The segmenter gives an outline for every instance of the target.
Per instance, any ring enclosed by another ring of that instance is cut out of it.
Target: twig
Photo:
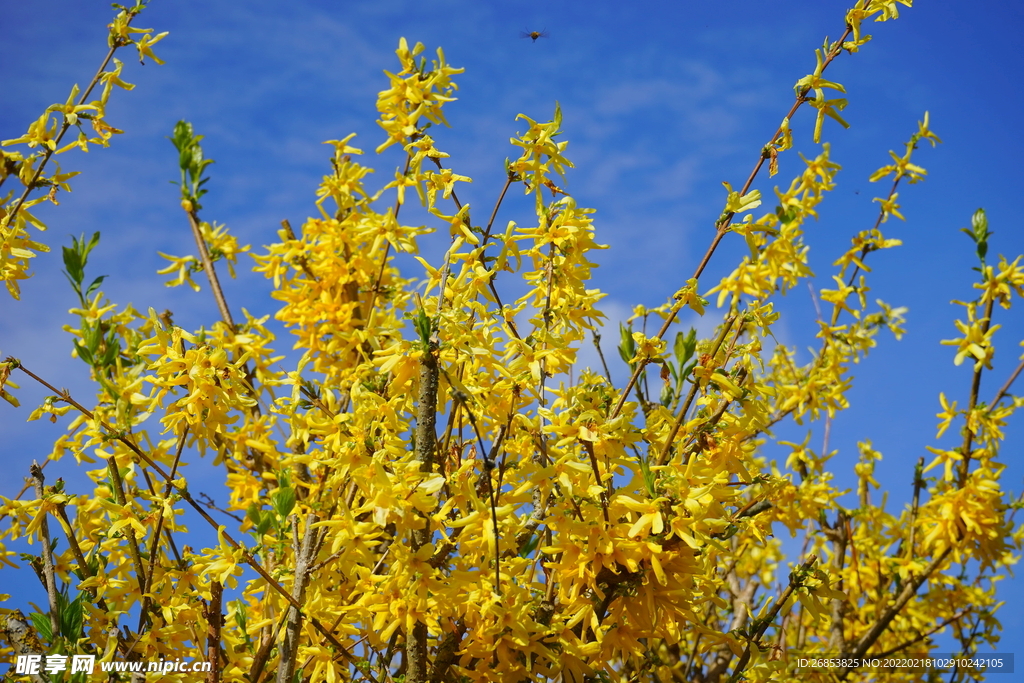
[[[595,479],[595,483],[603,489],[600,495],[600,502],[602,509],[603,516],[606,526],[610,524],[608,508],[608,493],[600,472],[598,461],[596,457],[592,442],[581,439],[581,442],[588,454]]]
[[[776,602],[767,616],[759,621],[758,625],[738,662],[730,680],[734,682],[739,680],[743,671],[749,663],[752,646],[757,645],[768,628],[795,590],[803,585],[803,577],[813,566],[817,560],[816,555],[811,555],[801,566],[790,574],[788,586]]]
[[[53,149],[48,148],[22,194],[8,214],[0,228],[5,229],[9,228],[38,181],[46,165],[59,145],[67,131],[73,126],[68,118],[64,117],[62,127],[54,141]],[[93,78],[79,99],[78,106],[84,105],[92,91],[99,82],[108,64],[117,50],[132,43],[117,39],[110,48]],[[127,19],[125,24],[126,28],[142,9],[143,5],[126,9]]]
[[[592,330],[592,340],[601,361],[605,376],[608,381],[610,386],[614,386],[609,368],[602,350],[600,343],[601,339],[601,335],[596,332],[596,330]]]
[[[12,647],[14,655],[42,654],[46,649],[40,644],[36,635],[23,613],[19,610],[13,610],[8,615],[3,628],[8,640]],[[37,674],[26,674],[32,683],[45,683],[45,679]]]
[[[219,507],[214,499],[204,492],[199,492],[199,496],[203,504],[207,506],[209,509],[217,511],[230,517],[241,524],[244,523],[244,519],[238,515]]]
[[[144,594],[147,586],[146,573],[137,537],[133,526],[129,524],[124,529],[124,533],[127,539],[139,584],[140,594]],[[125,493],[125,488],[116,459],[116,455],[112,455],[106,460],[115,499],[124,510],[128,511],[128,502]],[[148,614],[143,611],[140,615],[140,620],[144,615],[148,621]]]
[[[731,212],[724,215],[716,224],[716,233],[695,272],[691,279],[698,279],[707,265],[730,226],[735,214]],[[637,381],[650,360],[644,358],[636,367],[611,414],[611,418],[617,417],[624,405],[631,389]],[[681,299],[670,308],[663,324],[653,339],[661,339],[675,320],[685,301]],[[834,48],[826,55],[819,73],[823,72],[842,51],[842,44],[852,31],[852,27],[847,26],[841,38],[834,44]],[[740,197],[747,194],[751,185],[762,167],[767,156],[763,150],[755,165],[739,193]],[[789,121],[802,104],[806,101],[806,95],[812,89],[808,84],[797,93],[796,99],[784,121]],[[783,133],[781,125],[772,137],[768,145],[773,145]]]
[[[943,552],[939,554],[919,576],[915,576],[905,585],[894,603],[887,609],[882,614],[862,637],[854,651],[850,654],[851,658],[862,658],[885,630],[895,617],[914,596],[920,587],[942,564],[952,551],[952,547],[947,547]],[[855,669],[848,668],[841,671],[838,677],[839,682],[843,680]]]
[[[304,255],[300,255],[296,259],[304,273],[306,274],[309,279],[315,283],[320,280],[315,276],[311,270],[307,259]],[[293,241],[297,241],[297,238],[288,219],[282,219],[281,224],[288,238]]]
[[[211,666],[206,678],[206,683],[220,683],[220,652],[221,630],[223,625],[222,604],[223,585],[218,581],[211,581],[211,600],[204,605],[203,611],[208,623],[207,638],[207,663]]]
[[[964,440],[961,449],[962,457],[958,479],[958,486],[962,488],[965,484],[968,476],[971,458],[971,451],[974,432],[968,423],[964,430]],[[984,369],[984,364],[979,362],[974,367],[968,410],[968,414],[976,407],[979,394],[981,377]],[[985,309],[981,332],[983,337],[987,334],[990,328],[992,314],[995,298],[988,300]]]
[[[381,265],[374,284],[372,288],[369,302],[368,317],[366,328],[370,328],[376,309],[376,302],[386,267],[391,248],[391,244],[388,240],[385,244],[384,254],[381,261]],[[396,195],[395,204],[393,211],[394,219],[397,220],[400,210],[403,205],[399,197],[401,195]],[[402,173],[403,177],[408,174],[412,158],[412,154],[407,152],[407,156],[404,169]],[[442,295],[443,293],[443,283],[442,285]]]
[[[996,405],[1008,392],[1010,388],[1024,369],[1024,360],[1017,366],[1017,367],[997,393],[994,398],[989,404],[988,403],[990,412]]]
[[[163,529],[164,515],[162,514],[158,517],[156,530],[153,536],[149,552],[149,567],[145,577],[144,588],[142,592],[143,598],[143,604],[140,614],[138,631],[142,630],[145,616],[149,610],[151,600],[149,596],[149,592],[153,585],[156,560],[158,553],[161,534]],[[176,448],[175,458],[172,464],[170,476],[175,478],[177,469],[189,429],[187,423],[180,434]],[[168,497],[173,489],[171,483],[165,483],[164,498]],[[167,533],[170,542],[170,532],[168,528]]]
[[[273,590],[286,599],[292,606],[301,611],[302,607],[280,583],[240,544],[217,524],[185,488],[177,488],[179,495],[194,510],[214,529],[218,529],[221,536],[233,549],[241,551],[243,561],[261,576]],[[25,368],[17,359],[9,358],[4,362],[10,362],[41,384],[60,396],[66,402],[73,406],[91,420],[94,420],[114,438],[126,446],[167,482],[172,482],[173,478],[167,473],[148,455],[122,433],[113,429],[102,420],[95,418],[92,412],[73,399],[67,390],[58,390],[41,378]],[[309,617],[308,622],[335,647],[349,663],[354,663],[359,661],[316,617]],[[370,676],[370,680],[376,683],[376,679]]]
[[[693,381],[687,397],[680,409],[676,419],[662,447],[657,461],[657,465],[664,465],[668,462],[669,454],[672,444],[682,425],[699,388],[699,382]],[[717,355],[730,329],[737,319],[738,315],[734,315],[725,321],[724,325],[709,354],[712,363]],[[725,359],[722,365],[729,360]]]
[[[47,515],[43,511],[39,526],[42,545],[43,572],[48,599],[50,626],[51,624],[51,644],[60,636],[58,595],[55,577],[51,542],[48,525]],[[34,480],[35,495],[41,507],[44,503],[44,478],[42,470],[34,459],[30,467],[30,472]]]
[[[914,555],[915,535],[917,525],[917,516],[919,508],[920,494],[925,482],[923,478],[924,458],[922,455],[916,463],[914,473],[912,504],[909,523],[909,541],[906,553],[911,559]]]
[[[931,629],[922,633],[915,638],[905,641],[896,646],[873,656],[879,658],[885,658],[904,650],[940,631],[950,624],[962,618],[970,612],[970,608],[964,608],[952,616],[944,620]]]
[[[235,325],[224,295],[204,238],[201,231],[199,218],[194,208],[186,211],[191,229],[199,252],[204,271],[208,278],[220,313],[223,320],[232,331],[236,330]]]
[[[314,526],[318,519],[316,515],[310,514],[306,517],[305,531],[300,544],[298,540],[298,518],[292,515],[292,524],[294,540],[295,563],[292,596],[300,605],[304,602],[306,589],[310,576],[321,534]],[[299,632],[301,625],[301,612],[293,606],[288,612],[284,639],[280,648],[280,655],[277,673],[277,683],[289,683],[292,679],[295,668],[298,651]]]

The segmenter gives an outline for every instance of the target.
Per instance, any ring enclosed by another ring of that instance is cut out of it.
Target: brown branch
[[[973,431],[968,424],[964,430],[964,439],[961,451],[962,459],[958,479],[958,485],[961,489],[968,479],[971,456],[972,443],[974,436]],[[981,378],[985,363],[978,361],[975,365],[972,381],[968,410],[969,414],[977,405]],[[987,334],[990,328],[991,320],[995,298],[988,300],[985,310],[981,331],[983,337]]]
[[[8,615],[3,626],[3,630],[13,650],[14,656],[23,655],[40,654],[46,651],[39,641],[28,620],[20,610],[13,610]],[[46,679],[38,674],[26,674],[32,683],[45,683]]]
[[[371,291],[368,311],[367,330],[371,327],[372,320],[376,310],[376,301],[380,290],[380,286],[383,278],[391,248],[391,244],[389,240],[385,245],[384,254],[381,261],[381,266]],[[396,222],[403,202],[399,199],[400,195],[396,195],[395,203],[393,214]],[[407,154],[405,167],[402,173],[403,177],[408,173],[412,158],[412,154]]]
[[[605,376],[609,383],[609,386],[614,386],[612,381],[611,374],[600,344],[601,339],[601,335],[596,332],[596,330],[591,330],[592,336],[592,341],[601,361]]]
[[[177,488],[179,495],[213,528],[218,530],[220,535],[233,549],[241,551],[243,561],[261,576],[271,588],[301,612],[302,607],[284,587],[240,544],[217,524],[185,488]],[[62,400],[70,404],[91,420],[94,420],[114,438],[126,446],[167,482],[172,482],[173,478],[167,473],[147,454],[121,432],[112,428],[102,420],[94,417],[93,413],[72,398],[67,390],[58,390],[41,378],[25,368],[17,359],[9,358],[5,362],[11,362],[36,381],[60,396]],[[359,662],[323,623],[314,617],[309,617],[308,622],[329,641],[349,663]],[[371,675],[370,680],[377,683]]]
[[[728,628],[723,630],[730,632],[742,629],[748,622],[750,615],[750,604],[758,587],[758,582],[751,580],[741,588],[734,567],[726,574],[726,579],[732,598],[732,611],[733,617]],[[733,655],[732,650],[727,646],[722,646],[709,668],[706,678],[711,681],[718,680],[728,667]]]
[[[796,590],[803,585],[804,576],[813,566],[817,561],[816,555],[811,555],[799,568],[790,573],[789,584],[766,617],[760,620],[741,656],[729,681],[735,681],[739,680],[744,670],[749,663],[752,646],[758,645],[761,639],[782,608]]]
[[[139,583],[140,594],[144,594],[146,589],[146,574],[137,537],[133,526],[129,524],[124,528],[124,533],[128,541],[131,556]],[[116,459],[116,455],[111,455],[106,461],[112,484],[114,496],[117,503],[127,511],[128,502],[125,493],[125,488]],[[147,613],[141,613],[140,618]]]
[[[429,678],[429,683],[440,683],[450,680],[449,671],[454,661],[462,639],[467,631],[465,621],[461,618],[454,626],[453,630],[449,631],[441,641],[436,654]]]
[[[211,598],[209,602],[204,604],[203,613],[208,622],[207,639],[207,663],[211,666],[206,678],[206,683],[220,683],[220,652],[221,630],[223,626],[222,601],[223,585],[218,581],[211,581]]]
[[[602,509],[603,516],[606,526],[610,524],[608,508],[608,493],[600,472],[598,461],[596,457],[592,442],[581,439],[581,442],[587,452],[595,479],[595,483],[603,489],[600,495],[600,502]]]
[[[691,279],[698,279],[707,265],[730,226],[735,214],[730,212],[721,217],[716,223],[716,232],[705,254]],[[611,414],[611,418],[616,417],[621,411],[630,392],[650,360],[645,358],[636,367]],[[842,36],[834,45],[833,49],[826,55],[819,73],[823,73],[842,50],[842,44],[852,31],[852,27],[848,26]],[[681,299],[671,307],[661,328],[653,339],[662,339],[684,305]],[[747,194],[768,155],[763,150],[740,191],[740,196]],[[806,95],[811,91],[810,86],[806,86],[797,93],[795,101],[784,120],[789,121],[806,99]],[[774,134],[766,147],[774,145],[783,132],[781,125]]]
[[[916,525],[920,502],[920,495],[925,483],[923,476],[924,466],[924,458],[922,455],[916,463],[914,473],[912,504],[909,523],[909,541],[906,553],[911,559],[914,555],[914,550]]]
[[[306,518],[305,532],[300,543],[298,537],[298,522],[296,516],[292,516],[295,560],[293,588],[291,594],[295,601],[302,604],[322,534],[314,526],[318,519],[316,515],[310,514]],[[277,683],[289,683],[292,679],[295,670],[301,623],[301,613],[298,608],[293,607],[288,610],[284,641],[281,643],[279,662],[277,672]]]
[[[439,386],[438,343],[436,329],[425,344],[420,362],[419,391],[416,413],[415,446],[415,458],[419,463],[421,473],[433,472],[437,437],[436,430],[437,402]],[[416,621],[406,644],[406,654],[408,666],[407,680],[411,683],[425,683],[428,675],[427,646],[428,629],[426,622]],[[413,553],[431,543],[430,521],[428,516],[420,514],[421,528],[413,530],[411,536]],[[440,301],[443,297],[443,282]]]
[[[92,578],[93,574],[74,533],[72,525],[66,510],[66,503],[56,503],[57,511],[57,515],[60,521],[73,554],[83,576],[87,578]],[[95,589],[89,589],[89,593],[95,598],[96,593]]]
[[[679,411],[675,421],[656,461],[658,465],[665,465],[668,460],[672,444],[682,425],[699,388],[699,382],[693,381],[687,397]],[[725,321],[724,325],[709,354],[712,363],[717,355],[730,329],[737,319],[739,315],[734,315]],[[723,364],[728,361],[724,359]]]
[[[959,620],[965,616],[970,612],[970,608],[964,608],[952,616],[944,620],[931,629],[920,634],[915,638],[905,641],[890,649],[873,656],[879,658],[885,658],[904,650],[924,640],[930,636],[942,630],[947,626]]]
[[[849,657],[858,659],[862,658],[881,635],[896,616],[916,594],[921,585],[940,567],[952,551],[952,547],[948,547],[941,554],[937,556],[927,568],[918,576],[913,577],[911,581],[905,585],[896,600],[875,622],[863,636]],[[854,669],[848,668],[840,672],[838,680],[843,682]]]
[[[312,282],[316,283],[320,281],[313,273],[309,265],[308,260],[304,255],[299,255],[297,260],[302,270]],[[282,219],[281,224],[288,238],[292,241],[297,241],[297,238],[288,219]]]
[[[850,530],[848,525],[849,517],[844,510],[840,509],[834,526],[830,527],[823,523],[823,530],[833,545],[832,569],[835,576],[840,576],[838,590],[845,593],[843,586],[842,572],[846,561],[847,548],[852,541]],[[844,631],[844,619],[847,609],[846,598],[833,598],[831,602],[831,621],[828,650],[841,653],[846,651],[846,641]]]
[[[190,225],[205,273],[209,281],[222,319],[232,331],[236,330],[234,322],[226,301],[205,240],[202,234],[200,222],[197,211],[193,208],[186,210]]]
[[[67,131],[73,126],[65,115],[61,129],[54,141],[53,150],[48,147],[40,163],[21,196],[7,215],[5,220],[0,229],[5,229],[9,228],[38,181],[46,165],[59,145]],[[80,97],[77,106],[81,106],[86,103],[91,92],[100,81],[105,69],[117,50],[132,43],[117,39],[108,52],[90,83]],[[127,19],[124,26],[129,26],[131,22],[143,8],[142,4],[139,6],[126,9]]]
[[[54,571],[54,565],[51,542],[48,525],[47,514],[43,508],[45,495],[43,473],[37,462],[34,459],[30,467],[30,472],[34,480],[34,486],[36,497],[41,507],[40,512],[41,518],[39,528],[42,544],[42,555],[44,583],[48,597],[49,617],[51,629],[51,645],[60,637],[58,595]]]
[[[145,616],[149,611],[151,604],[149,592],[153,585],[156,560],[158,554],[160,539],[163,530],[164,514],[159,514],[156,530],[153,536],[149,551],[149,564],[148,571],[144,574],[143,603],[140,611],[139,630],[143,628]],[[187,423],[178,439],[175,456],[170,473],[171,479],[175,476],[189,429]],[[169,482],[165,484],[164,497],[168,497],[174,488]],[[169,529],[166,529],[168,541],[172,543]]]
[[[887,201],[891,201],[894,197],[897,189],[901,180],[904,176],[898,172],[887,196]],[[877,230],[884,221],[886,217],[885,203],[880,207],[878,216],[872,230]],[[858,260],[862,261],[870,252],[877,249],[871,245],[867,243],[861,250]],[[851,287],[856,276],[860,271],[860,266],[855,263],[853,271],[847,281],[846,286]],[[842,309],[838,304],[834,304],[831,325],[835,324]]]
[[[1024,359],[1020,363],[997,393],[994,398],[989,404],[988,403],[990,412],[1002,398],[1005,397],[1012,385],[1024,369]]]

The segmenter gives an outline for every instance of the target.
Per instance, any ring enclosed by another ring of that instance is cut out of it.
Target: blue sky
[[[659,305],[689,277],[706,247],[724,200],[723,180],[739,186],[792,102],[794,82],[814,67],[813,49],[842,33],[846,4],[829,0],[686,2],[344,2],[211,2],[155,0],[137,22],[171,34],[155,48],[166,64],[141,66],[125,52],[125,75],[136,91],[113,93],[107,120],[125,131],[109,148],[61,157],[64,169],[83,171],[58,207],[39,212],[52,228],[43,238],[54,251],[40,257],[20,303],[0,297],[0,354],[14,355],[79,396],[89,393],[86,366],[69,357],[70,341],[62,331],[73,296],[60,273],[60,249],[72,234],[103,232],[89,273],[110,275],[103,288],[114,303],[174,310],[176,323],[193,329],[217,319],[211,296],[163,287],[157,251],[181,255],[195,251],[175,190],[176,154],[166,137],[179,118],[192,121],[214,163],[203,218],[227,224],[243,243],[269,244],[284,217],[297,227],[313,210],[314,191],[331,153],[321,142],[355,132],[366,163],[378,169],[370,184],[388,182],[399,159],[392,153],[376,159],[371,151],[383,140],[373,105],[400,36],[444,49],[449,63],[464,67],[458,100],[445,109],[452,128],[432,131],[455,171],[474,178],[460,198],[489,211],[501,186],[509,137],[523,130],[518,112],[546,121],[560,101],[568,156],[576,165],[566,186],[581,205],[595,207],[598,241],[612,246],[597,256],[596,285],[609,294],[604,307],[613,323],[605,335],[607,356],[614,356],[615,327],[634,304]],[[846,477],[856,458],[856,441],[870,438],[885,457],[877,470],[894,511],[908,498],[914,462],[934,440],[939,390],[966,403],[969,368],[952,366],[953,349],[938,345],[955,334],[953,299],[972,298],[973,248],[960,229],[984,206],[994,233],[990,254],[1024,254],[1024,232],[1016,222],[1024,151],[1019,81],[1024,62],[1018,43],[1024,10],[1014,2],[938,0],[901,11],[900,20],[866,27],[876,38],[857,55],[841,55],[828,74],[848,88],[847,130],[826,122],[833,158],[845,168],[807,235],[818,288],[829,285],[830,266],[855,232],[872,226],[878,208],[870,199],[887,191],[866,178],[903,145],[926,110],[944,145],[919,150],[914,159],[930,171],[926,182],[899,191],[906,222],[889,221],[885,232],[905,242],[901,249],[871,256],[873,296],[909,309],[907,335],[898,343],[886,337],[858,370],[849,410],[832,425],[833,465]],[[88,0],[52,0],[44,4],[0,0],[5,49],[0,50],[0,139],[17,137],[48,104],[64,101],[72,84],[88,82],[104,53],[110,4]],[[32,458],[42,459],[61,427],[22,419],[29,412],[0,405],[0,495],[14,496]],[[813,344],[814,312],[809,292],[802,287],[788,295],[777,335],[803,349]],[[981,385],[984,398],[995,393],[1019,358],[1024,318],[1017,309],[1005,315],[994,371]],[[245,272],[225,287],[234,312],[273,313],[266,281]],[[1002,588],[1003,653],[1023,643],[1024,589],[1012,578]],[[1019,417],[1007,429],[1005,489],[1021,491],[1024,468],[1018,455],[1024,432]],[[743,251],[742,240],[727,238],[701,283],[707,290]],[[780,175],[755,185],[767,196],[799,170],[798,156],[783,155]],[[808,111],[794,121],[797,150],[815,156]],[[498,219],[528,222],[528,203],[513,198]],[[48,477],[76,478],[69,460],[53,467]],[[29,387],[18,394],[27,408],[44,395]],[[533,42],[519,38],[520,31],[544,29],[549,36]],[[801,430],[779,433],[800,440]]]

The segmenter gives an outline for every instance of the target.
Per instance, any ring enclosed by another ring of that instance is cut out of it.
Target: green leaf
[[[971,224],[971,228],[962,228],[961,231],[970,237],[976,246],[976,252],[983,267],[985,264],[985,258],[987,254],[988,238],[994,234],[988,230],[988,222],[984,209],[980,208],[972,214]]]
[[[636,355],[636,343],[632,336],[631,326],[628,327],[620,323],[620,344],[618,348],[619,353],[624,362],[629,364]]]
[[[78,251],[74,248],[62,247],[63,259],[65,267],[65,274],[71,282],[73,286],[80,285],[84,275],[83,270],[83,266]]]
[[[104,366],[109,366],[114,364],[121,350],[120,344],[114,331],[111,332],[105,341],[105,350],[99,361],[99,365]]]
[[[531,534],[530,538],[524,545],[520,551],[519,556],[525,559],[531,556],[538,546],[541,537],[535,534]]]
[[[66,585],[65,590],[58,594],[58,618],[61,635],[66,639],[72,642],[76,641],[81,637],[84,612],[83,600],[86,593],[79,593],[74,600],[68,600]]]
[[[200,207],[197,200],[208,192],[201,187],[210,179],[202,177],[206,167],[215,161],[205,158],[200,143],[204,136],[195,134],[191,123],[181,120],[174,126],[173,135],[169,138],[175,146],[179,153],[179,165],[181,173],[180,187],[183,199],[190,200],[197,211]]]
[[[281,519],[286,518],[294,508],[296,500],[296,494],[295,489],[289,486],[285,486],[280,488],[271,495],[272,503],[276,511]]]
[[[429,346],[432,329],[432,324],[424,308],[421,307],[417,312],[414,324],[421,341],[425,347]]]
[[[41,641],[45,643],[50,643],[53,639],[52,629],[50,620],[48,616],[34,611],[30,616],[37,633]]]
[[[261,511],[260,507],[255,504],[257,503],[251,503],[246,510],[246,514],[249,519],[254,525],[258,525],[261,519]]]
[[[72,247],[62,247],[62,255],[65,268],[64,273],[78,296],[81,304],[85,306],[85,298],[92,293],[105,276],[96,279],[86,292],[82,292],[82,284],[89,254],[98,243],[100,239],[100,232],[96,231],[87,242],[83,234],[80,239],[72,236]]]
[[[78,355],[85,363],[91,366],[95,364],[92,353],[91,351],[79,344],[78,340],[73,340],[73,344]]]
[[[652,499],[657,497],[654,474],[651,470],[648,461],[641,457],[640,456],[639,462],[644,481],[648,494]]]
[[[675,391],[672,384],[665,382],[662,387],[659,400],[662,406],[667,408],[671,405],[675,398]],[[676,374],[670,363],[668,367],[672,368],[673,375]]]
[[[108,276],[104,275],[96,278],[89,286],[84,295],[87,299],[100,285],[104,280]]]
[[[680,367],[685,366],[695,352],[697,341],[695,328],[691,328],[685,337],[682,332],[677,333],[674,345],[674,354],[679,362]]]

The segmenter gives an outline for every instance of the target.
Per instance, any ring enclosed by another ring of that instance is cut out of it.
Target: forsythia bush
[[[879,333],[901,334],[902,309],[866,299],[869,255],[900,245],[880,229],[899,212],[897,189],[926,174],[913,158],[920,143],[938,143],[925,115],[902,152],[870,178],[887,183],[875,225],[857,234],[835,268],[812,361],[802,366],[784,344],[763,352],[780,317],[773,300],[810,276],[802,228],[831,189],[838,167],[825,144],[816,158],[792,160],[799,172],[778,187],[767,211],[752,184],[762,170],[774,176],[793,142],[792,117],[803,105],[816,110],[813,138],[818,143],[826,117],[842,123],[843,87],[824,76],[829,66],[866,45],[865,21],[893,19],[910,0],[861,0],[846,14],[843,37],[818,49],[815,71],[796,82],[796,100],[740,190],[731,187],[705,256],[662,307],[636,312],[656,334],[624,327],[618,350],[633,371],[624,387],[576,361],[581,346],[599,341],[601,291],[589,287],[597,244],[592,214],[559,186],[570,168],[558,110],[548,123],[523,116],[494,208],[461,203],[458,190],[468,179],[448,167],[428,128],[442,123],[461,71],[401,40],[397,67],[377,101],[384,142],[405,150],[406,162],[382,188],[371,188],[352,135],[333,141],[333,162],[316,193],[315,215],[296,231],[285,221],[276,244],[252,249],[201,216],[206,167],[199,136],[183,121],[171,137],[180,154],[182,209],[198,245],[196,256],[166,256],[173,285],[210,286],[222,318],[197,332],[180,329],[169,315],[117,307],[84,274],[99,234],[64,248],[64,264],[78,300],[73,352],[90,367],[98,395],[90,403],[13,357],[0,364],[2,396],[16,406],[16,382],[40,381],[54,393],[29,418],[71,419],[49,456],[95,466],[91,493],[48,484],[36,465],[24,496],[2,500],[0,540],[27,539],[40,554],[22,557],[0,544],[2,572],[36,570],[48,605],[35,615],[3,609],[0,662],[25,654],[94,655],[97,661],[152,661],[201,650],[212,665],[207,681],[529,681],[920,680],[921,671],[798,667],[807,653],[876,657],[933,651],[938,632],[952,632],[966,654],[997,639],[995,586],[1021,542],[1000,482],[998,451],[1006,421],[1024,401],[1010,393],[1015,374],[990,401],[978,391],[994,352],[995,316],[1024,294],[1022,261],[989,258],[987,220],[980,210],[968,231],[980,259],[975,293],[966,292],[953,361],[974,364],[968,404],[941,402],[939,432],[959,429],[963,444],[916,466],[907,508],[893,513],[872,497],[877,452],[862,442],[856,507],[842,507],[826,454],[795,442],[784,465],[767,461],[760,449],[779,423],[824,421],[846,407],[852,366],[870,352]],[[53,156],[108,143],[115,132],[103,113],[114,86],[129,89],[112,54],[129,45],[148,58],[163,35],[133,26],[142,4],[121,9],[110,27],[110,53],[90,87],[47,109],[23,136],[3,141],[1,182],[9,186],[0,215],[0,277],[16,299],[31,258],[48,249],[30,231],[45,228],[30,211],[69,186]],[[244,253],[274,285],[275,317],[294,335],[295,363],[277,354],[267,317],[234,317],[217,281],[217,262],[233,267]],[[223,469],[233,523],[220,525],[190,493],[186,452],[201,453]],[[744,239],[749,252],[720,283],[700,280],[705,267],[730,232]],[[724,320],[710,338],[675,329],[682,309],[703,313],[715,298]],[[431,234],[449,247],[442,260],[400,273],[394,256],[412,253]],[[181,516],[189,507],[216,530],[217,545],[194,550]],[[534,216],[502,217],[502,198],[522,188],[534,199]],[[401,208],[418,199],[434,219],[431,229],[401,223]],[[87,681],[85,673],[39,670],[23,680]],[[802,555],[788,559],[774,534],[804,537]],[[195,680],[195,674],[171,673],[160,680]]]

